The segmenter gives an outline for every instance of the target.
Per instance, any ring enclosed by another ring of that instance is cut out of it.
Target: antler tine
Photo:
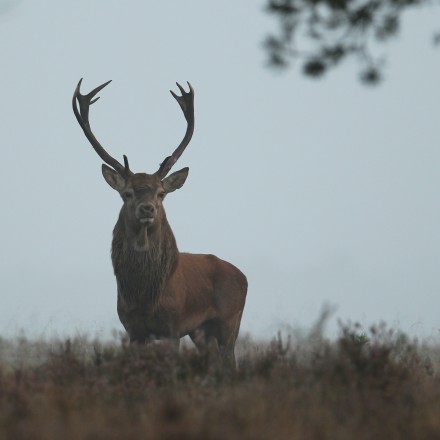
[[[112,80],[108,81],[94,89],[86,95],[81,95],[80,90],[82,79],[81,77],[75,90],[72,101],[73,110],[79,124],[83,130],[85,135],[94,149],[104,162],[105,162],[116,170],[120,175],[125,176],[133,175],[131,171],[130,171],[127,158],[124,156],[124,166],[119,163],[116,159],[109,155],[96,138],[91,129],[89,121],[89,110],[90,106],[97,101],[99,97],[93,99],[98,92],[108,85]],[[79,109],[78,111],[77,101],[79,104]]]
[[[187,83],[189,87],[189,92],[186,92],[182,86],[178,83],[176,83],[183,96],[179,96],[170,90],[171,94],[176,100],[180,106],[187,121],[187,128],[184,137],[179,145],[174,152],[163,161],[159,169],[155,174],[161,179],[165,177],[179,158],[191,140],[194,130],[195,119],[194,118],[194,89],[188,81]]]

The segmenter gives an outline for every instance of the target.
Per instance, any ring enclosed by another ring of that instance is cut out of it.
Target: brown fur
[[[214,256],[184,253],[179,253],[173,233],[168,223],[161,199],[157,195],[163,190],[164,184],[154,176],[143,174],[136,174],[130,179],[126,179],[123,188],[118,188],[123,197],[127,191],[134,191],[134,201],[125,201],[113,232],[112,253],[112,260],[118,288],[118,314],[132,342],[144,343],[152,339],[172,339],[177,342],[179,338],[189,335],[199,349],[204,350],[211,347],[220,354],[225,363],[234,364],[234,346],[238,333],[247,291],[247,281],[245,276],[233,265]],[[156,210],[155,224],[146,226],[139,223],[133,214],[141,203],[153,203]]]
[[[178,189],[183,185],[188,174],[188,167],[166,177],[190,141],[194,130],[194,90],[190,84],[188,93],[177,83],[181,96],[171,93],[181,108],[187,122],[187,129],[183,139],[172,155],[164,160],[155,174],[134,173],[129,169],[128,159],[124,155],[124,166],[106,152],[91,131],[89,120],[89,106],[98,100],[94,96],[111,81],[98,86],[86,95],[80,93],[81,79],[75,90],[72,101],[73,111],[83,131],[97,153],[109,166],[103,165],[102,171],[107,183],[120,194],[124,202],[113,234],[112,251],[112,260],[118,288],[118,314],[130,337],[130,341],[143,343],[153,338],[171,338],[178,344],[179,338],[188,334],[199,349],[214,347],[225,363],[232,365],[234,361],[234,346],[238,333],[247,291],[247,278],[234,266],[212,255],[198,255],[179,253],[162,204],[165,195]]]

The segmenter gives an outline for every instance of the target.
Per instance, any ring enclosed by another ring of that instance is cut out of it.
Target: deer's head
[[[125,177],[103,163],[102,168],[103,175],[108,184],[120,194],[124,203],[122,208],[126,225],[135,231],[145,227],[152,230],[160,223],[164,213],[162,203],[166,195],[182,187],[187,177],[189,169],[185,168],[170,175],[162,180],[155,174],[138,173]]]
[[[187,177],[189,169],[185,168],[168,176],[167,175],[190,141],[194,130],[194,91],[190,83],[188,93],[177,83],[182,95],[181,97],[170,91],[179,104],[187,121],[187,129],[183,139],[172,155],[166,158],[154,174],[134,173],[130,170],[127,158],[124,154],[124,166],[111,156],[107,152],[98,141],[91,130],[89,120],[89,107],[100,98],[95,98],[97,93],[110,83],[109,81],[96,88],[86,95],[80,94],[81,79],[76,88],[72,99],[73,110],[77,119],[87,138],[97,153],[106,164],[102,164],[102,173],[107,183],[121,195],[124,204],[121,212],[126,226],[133,236],[138,236],[141,231],[153,231],[165,216],[162,202],[166,195],[182,187]]]

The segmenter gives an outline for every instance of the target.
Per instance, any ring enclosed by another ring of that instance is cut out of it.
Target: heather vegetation
[[[341,325],[339,338],[330,341],[321,334],[320,325],[307,334],[279,334],[270,342],[259,343],[244,336],[237,344],[238,367],[236,371],[223,372],[209,353],[199,354],[188,343],[177,353],[168,345],[131,346],[125,341],[101,342],[79,337],[62,341],[32,341],[25,338],[0,341],[0,438],[29,439],[314,439],[431,439],[440,437],[440,410],[439,347],[434,344],[417,343],[401,333],[389,330],[384,324],[365,330],[356,325]]]

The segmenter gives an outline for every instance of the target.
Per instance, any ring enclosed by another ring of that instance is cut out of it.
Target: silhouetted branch
[[[288,67],[298,58],[302,64],[302,69],[305,74],[312,77],[321,77],[330,69],[338,65],[348,57],[357,57],[361,66],[360,78],[364,83],[374,84],[380,81],[383,64],[383,59],[373,54],[370,48],[371,43],[384,43],[398,34],[402,13],[417,6],[438,6],[440,0],[268,0],[266,10],[278,20],[279,29],[277,34],[268,35],[264,43],[270,66],[283,69]],[[437,46],[440,42],[440,32],[434,35],[434,42]]]

